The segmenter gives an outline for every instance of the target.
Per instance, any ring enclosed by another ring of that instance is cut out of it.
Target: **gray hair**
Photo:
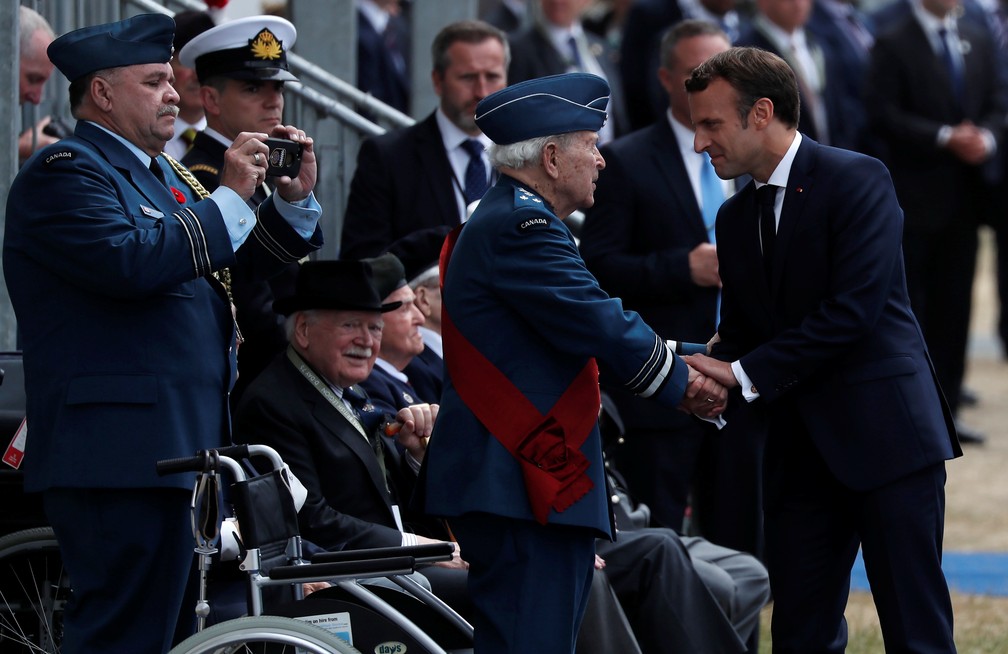
[[[312,309],[306,309],[308,310],[296,311],[285,318],[284,329],[286,338],[289,343],[293,343],[293,339],[297,316],[301,314],[305,315],[306,321],[313,322],[317,317],[317,311]]]
[[[19,43],[20,53],[22,57],[26,56],[32,43],[32,38],[37,31],[42,31],[52,38],[55,38],[55,34],[51,26],[42,15],[27,6],[21,5],[19,15],[19,33],[20,31]]]
[[[498,169],[503,168],[520,169],[533,165],[538,161],[543,149],[551,142],[555,142],[563,149],[567,148],[572,139],[572,133],[538,137],[505,145],[491,144],[487,151],[492,166]]]

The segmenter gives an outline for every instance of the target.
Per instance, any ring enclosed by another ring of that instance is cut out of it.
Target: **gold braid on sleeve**
[[[162,152],[162,155],[167,161],[175,172],[192,190],[200,200],[206,199],[211,195],[192,173],[182,164],[166,153]],[[231,276],[229,268],[223,268],[212,273],[215,278],[222,284],[225,289],[229,302],[233,303],[233,299],[231,287]]]

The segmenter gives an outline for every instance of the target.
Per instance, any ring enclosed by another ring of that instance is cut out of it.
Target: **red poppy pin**
[[[223,8],[228,4],[228,0],[205,0],[205,4],[210,8]]]
[[[174,197],[179,204],[185,204],[186,198],[184,194],[178,189],[174,187],[171,187],[171,192],[173,193]]]

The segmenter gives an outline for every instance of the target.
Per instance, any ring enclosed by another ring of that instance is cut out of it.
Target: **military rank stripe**
[[[194,212],[188,208],[183,208],[173,214],[182,226],[189,240],[196,277],[202,277],[211,271],[211,263],[205,235],[203,231],[202,226]]]
[[[262,222],[258,220],[251,233],[263,246],[267,250],[279,259],[287,263],[299,260],[299,256],[290,252],[281,245],[263,224]]]
[[[637,374],[627,385],[630,391],[645,398],[650,397],[660,392],[666,383],[674,365],[674,356],[665,343],[656,334],[654,348],[648,360]]]

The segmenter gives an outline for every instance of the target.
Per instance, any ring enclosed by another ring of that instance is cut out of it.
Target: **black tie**
[[[774,210],[777,186],[767,184],[757,189],[757,199],[759,210],[760,233],[763,252],[763,260],[765,276],[768,282],[770,281],[776,236],[776,220]]]
[[[950,35],[948,30],[943,28],[938,30],[939,41],[940,40],[942,60],[948,72],[952,86],[953,96],[960,103],[963,95],[963,74],[949,44]]]
[[[464,194],[467,205],[481,199],[488,189],[488,181],[486,167],[482,159],[483,145],[477,139],[468,139],[462,145],[470,157],[465,173],[465,185]]]
[[[364,429],[366,438],[374,452],[380,469],[388,487],[387,474],[383,451],[381,436],[378,432],[381,422],[385,415],[377,410],[369,402],[363,390],[356,386],[351,386],[343,389],[343,397],[353,408],[354,412]]]
[[[163,169],[161,167],[158,162],[156,157],[151,159],[150,168],[151,172],[162,185],[168,188],[168,186]]]

